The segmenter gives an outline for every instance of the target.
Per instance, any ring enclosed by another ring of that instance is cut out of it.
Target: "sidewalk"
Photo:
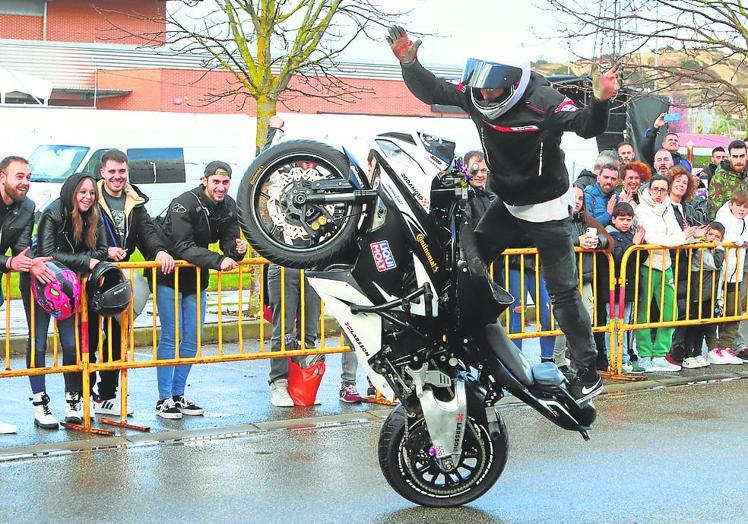
[[[192,366],[186,395],[207,410],[205,416],[170,421],[158,418],[155,413],[156,391],[156,372],[153,368],[129,370],[130,406],[136,411],[130,422],[151,427],[150,435],[114,427],[116,437],[103,437],[65,430],[53,431],[40,430],[34,426],[28,378],[0,379],[0,421],[18,425],[17,435],[0,435],[0,461],[31,453],[47,453],[123,445],[141,445],[163,441],[224,437],[231,434],[279,428],[314,426],[343,423],[353,420],[370,420],[385,417],[390,410],[374,404],[344,405],[337,397],[340,381],[341,355],[329,355],[327,359],[327,370],[318,395],[321,405],[304,408],[276,408],[270,405],[267,381],[269,362],[261,360]],[[616,395],[648,389],[703,382],[748,378],[748,366],[713,366],[671,374],[652,374],[637,382],[605,380],[606,389],[603,395]],[[63,378],[59,375],[49,375],[46,381],[55,416],[61,421],[64,417]],[[532,363],[539,362],[539,345],[536,339],[525,340],[524,351]],[[358,372],[359,392],[365,393],[366,381],[363,372]],[[519,402],[509,398],[501,401],[500,406],[510,406]],[[139,351],[140,358],[149,358],[149,348]],[[23,367],[22,359],[14,358],[13,367]],[[246,351],[258,351],[257,343],[253,342]],[[236,351],[236,345],[227,345],[226,351]],[[206,351],[214,350],[216,346],[206,346]],[[93,427],[106,427],[95,423]]]

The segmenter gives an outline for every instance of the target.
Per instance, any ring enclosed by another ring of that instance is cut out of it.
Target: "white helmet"
[[[504,114],[516,104],[524,94],[529,82],[531,72],[529,59],[520,51],[509,53],[502,57],[480,58],[468,58],[461,80],[462,85],[469,87],[472,103],[483,115],[492,120]],[[480,94],[480,89],[504,89],[504,94],[499,98],[485,101]]]

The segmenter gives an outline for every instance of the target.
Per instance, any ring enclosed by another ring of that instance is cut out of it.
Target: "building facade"
[[[235,81],[230,73],[218,71],[205,72],[201,57],[180,55],[163,46],[143,48],[138,34],[161,35],[164,29],[163,20],[167,4],[162,0],[3,0],[0,4],[0,67],[37,77],[49,82],[53,89],[48,105],[92,107],[105,109],[216,113],[244,112],[254,116],[256,108],[252,98],[224,98],[209,104],[210,93],[220,92]],[[427,106],[411,95],[402,81],[399,66],[383,46],[380,59],[387,64],[359,63],[342,63],[336,75],[360,94],[345,101],[287,94],[277,108],[283,112],[442,117],[455,115],[454,109]],[[26,103],[35,101],[22,93],[7,93],[5,103]],[[458,78],[460,71],[454,68],[436,68],[434,73],[449,78]],[[298,77],[292,80],[290,87],[299,87],[310,80]]]

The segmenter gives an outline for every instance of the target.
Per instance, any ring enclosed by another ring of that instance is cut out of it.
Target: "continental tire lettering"
[[[251,185],[255,185],[256,182],[260,175],[264,170],[264,165],[258,167],[252,175],[249,181],[250,186]]]
[[[369,353],[361,340],[353,329],[350,323],[346,321],[344,324],[345,329],[347,330],[350,336],[364,353],[367,357],[371,357]]]
[[[428,247],[427,243],[425,241],[425,237],[422,233],[418,233],[415,238],[421,247],[424,253],[431,268],[434,272],[438,271],[439,267],[434,258]]]

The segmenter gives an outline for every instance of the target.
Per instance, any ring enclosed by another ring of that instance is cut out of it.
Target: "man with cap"
[[[101,216],[106,228],[109,260],[116,262],[128,261],[136,248],[140,251],[146,260],[154,260],[160,263],[160,270],[166,275],[174,269],[174,259],[169,253],[145,206],[149,198],[128,181],[129,177],[128,159],[125,153],[113,148],[102,155],[100,172],[101,178],[97,183]],[[96,414],[120,416],[120,404],[115,400],[119,379],[119,370],[99,371],[99,379],[94,404],[94,410]],[[121,355],[121,330],[118,316],[111,322],[111,332],[106,322],[103,331],[111,338],[112,360],[119,360]],[[102,353],[104,361],[109,353],[105,349]],[[143,281],[135,279],[134,283],[136,287]]]
[[[247,243],[241,239],[236,202],[228,195],[232,171],[227,162],[213,161],[207,165],[199,186],[180,195],[171,201],[163,226],[163,232],[171,253],[177,259],[183,259],[200,268],[200,273],[194,268],[184,268],[169,274],[158,273],[157,278],[157,306],[161,323],[161,336],[158,347],[158,359],[175,359],[175,332],[174,301],[178,301],[181,330],[180,335],[179,358],[193,358],[197,351],[197,330],[203,327],[206,303],[206,292],[210,269],[229,271],[235,269],[247,251]],[[157,367],[159,399],[156,405],[157,416],[169,419],[178,419],[185,415],[202,415],[204,410],[186,398],[184,392],[191,365]],[[211,251],[207,246],[218,241],[221,252]],[[178,272],[178,289],[175,289],[175,276]],[[198,292],[200,310],[198,319]]]

